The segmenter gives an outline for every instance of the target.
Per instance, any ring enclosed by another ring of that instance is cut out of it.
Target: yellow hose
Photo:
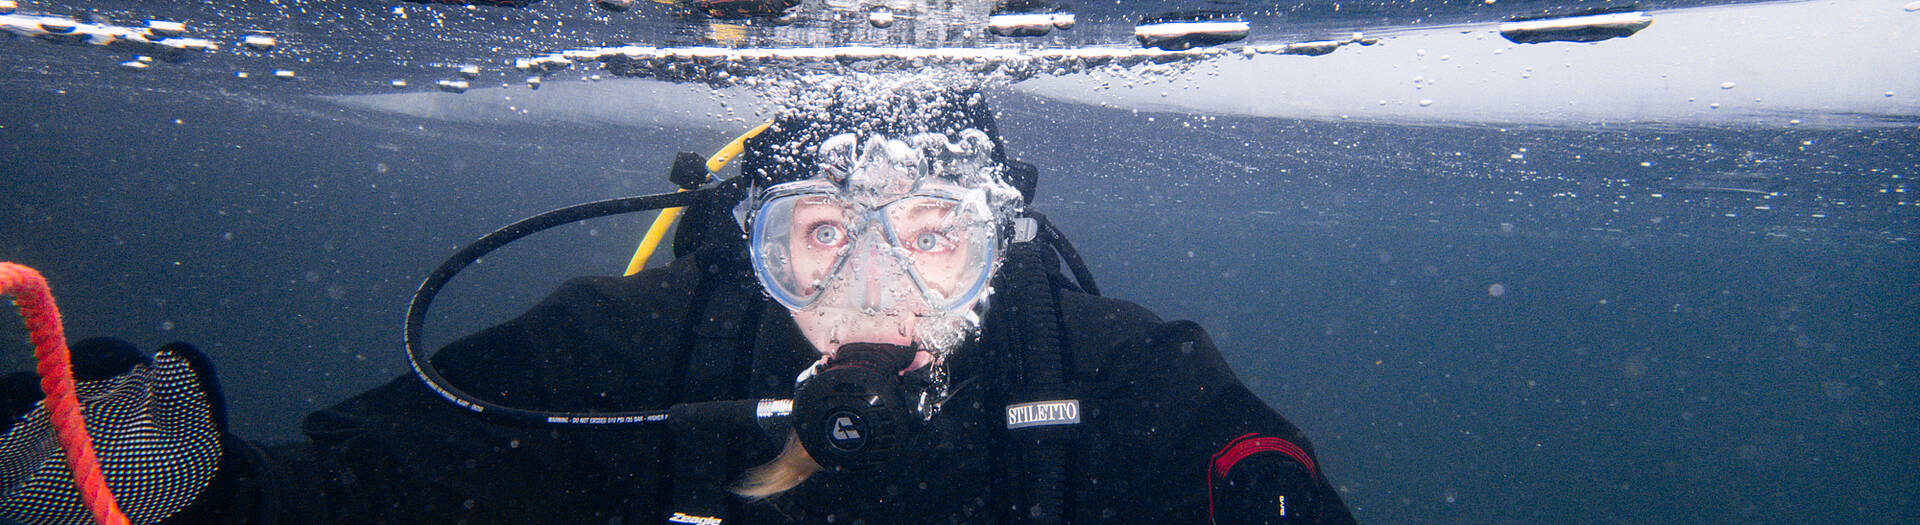
[[[639,272],[664,238],[665,234],[684,211],[684,207],[662,209],[648,230],[626,268],[623,275],[631,276]],[[770,126],[773,121],[769,121],[750,130],[732,141],[709,158],[706,163],[706,168],[709,173],[714,173],[723,169],[739,154],[744,150],[744,142],[762,132]],[[681,188],[680,192],[689,191]]]
[[[707,169],[711,172],[718,172],[731,162],[734,158],[744,150],[744,142],[766,130],[774,122],[768,121],[748,131],[735,139],[721,149],[707,160]]]

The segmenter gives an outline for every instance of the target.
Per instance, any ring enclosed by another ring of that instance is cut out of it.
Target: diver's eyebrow
[[[843,216],[846,212],[846,207],[834,204],[828,200],[820,199],[809,201],[801,201],[794,206],[792,214],[796,217],[815,218],[829,216]]]
[[[902,218],[918,218],[926,215],[933,214],[944,215],[951,212],[955,207],[952,203],[938,200],[924,201],[908,202]]]

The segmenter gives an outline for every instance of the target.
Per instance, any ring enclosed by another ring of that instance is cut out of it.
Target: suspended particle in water
[[[1489,286],[1487,292],[1490,297],[1501,297],[1505,295],[1508,289],[1501,283],[1494,283]]]
[[[1858,389],[1846,381],[1837,379],[1822,381],[1821,388],[1822,392],[1830,399],[1838,400],[1849,397],[1858,392]]]

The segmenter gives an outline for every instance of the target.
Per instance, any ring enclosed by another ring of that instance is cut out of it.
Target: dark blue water
[[[1920,254],[1908,240],[1919,223],[1902,192],[1916,162],[1915,130],[1517,130],[1215,120],[1212,133],[1159,131],[1129,112],[1057,108],[1036,110],[1053,121],[1100,122],[1162,162],[1137,163],[1066,125],[1023,137],[1045,141],[1061,165],[1049,180],[1061,200],[1086,199],[1053,214],[1085,246],[1110,295],[1137,298],[1166,316],[1197,319],[1209,326],[1247,384],[1309,431],[1362,521],[1483,523],[1908,522],[1920,484],[1914,470],[1915,370],[1920,342]],[[1699,179],[1773,192],[1697,191]],[[1186,119],[1160,115],[1160,130]],[[1162,148],[1211,152],[1160,155]]]
[[[1917,520],[1916,368],[1920,366],[1920,254],[1911,241],[1920,222],[1904,188],[1920,161],[1917,130],[1708,129],[1530,130],[1218,119],[1183,128],[1190,117],[1101,110],[1002,95],[1003,127],[1014,154],[1043,167],[1040,205],[1079,244],[1107,293],[1207,326],[1245,383],[1305,430],[1360,520],[1375,523],[1905,523]],[[399,339],[402,308],[420,277],[458,246],[511,220],[570,203],[671,188],[661,179],[673,150],[712,150],[728,132],[577,125],[472,125],[362,113],[319,102],[69,87],[37,89],[0,110],[0,155],[7,159],[0,211],[0,258],[34,265],[51,277],[73,336],[116,335],[148,348],[176,339],[199,343],[218,363],[239,434],[267,441],[294,439],[298,416],[403,373]],[[569,275],[618,272],[644,226],[637,217],[590,223],[519,243],[466,274],[443,297],[433,336],[439,341],[515,314]],[[23,335],[0,329],[8,359],[27,354]]]

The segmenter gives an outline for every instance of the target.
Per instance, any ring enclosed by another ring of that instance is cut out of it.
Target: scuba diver
[[[1135,304],[1098,296],[1089,273],[1061,273],[1062,258],[1078,260],[1057,230],[1030,208],[1038,171],[1008,157],[982,94],[974,90],[896,86],[881,93],[826,90],[810,93],[746,141],[740,175],[689,193],[671,263],[626,277],[576,277],[518,317],[459,339],[416,366],[427,381],[404,376],[304,419],[305,441],[267,446],[230,435],[211,363],[191,345],[172,342],[149,359],[119,339],[94,338],[73,345],[75,369],[104,474],[124,512],[136,523],[1078,523],[1352,523],[1352,518],[1302,433],[1242,385],[1201,327],[1189,321],[1165,322]],[[28,375],[0,382],[8,427],[0,435],[0,517],[23,523],[89,523]],[[409,345],[418,333],[410,311]]]

